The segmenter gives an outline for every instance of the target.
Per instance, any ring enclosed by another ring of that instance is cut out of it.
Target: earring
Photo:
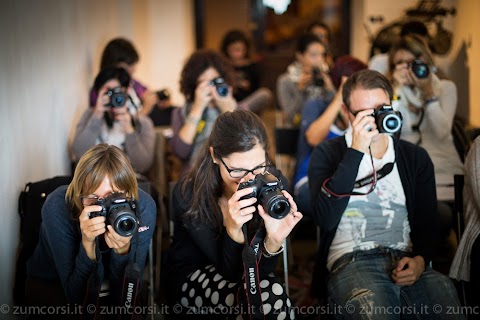
[[[213,163],[216,164],[217,163],[216,160],[213,160]]]

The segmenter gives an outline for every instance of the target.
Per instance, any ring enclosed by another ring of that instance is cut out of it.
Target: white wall
[[[122,36],[132,39],[141,56],[136,77],[154,89],[165,85],[177,91],[180,70],[184,60],[193,50],[193,6],[191,0],[174,1],[164,0],[41,0],[2,0],[0,4],[0,86],[0,191],[2,197],[2,208],[0,215],[0,304],[13,302],[11,296],[14,274],[14,265],[19,235],[19,219],[17,211],[18,195],[27,182],[70,173],[67,142],[77,120],[87,105],[88,91],[97,72],[102,48],[112,37]],[[174,91],[174,101],[182,103],[178,93]]]

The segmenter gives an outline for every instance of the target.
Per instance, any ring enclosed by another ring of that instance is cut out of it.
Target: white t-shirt
[[[388,135],[389,141],[387,150],[382,159],[373,159],[375,170],[379,171],[386,163],[394,163],[393,170],[387,175],[378,181],[374,190],[367,195],[356,195],[350,197],[349,202],[338,226],[328,254],[327,267],[330,270],[336,260],[348,253],[358,250],[369,250],[380,246],[393,248],[404,251],[411,251],[410,228],[405,195],[395,160],[394,146],[392,137]],[[360,164],[356,181],[373,174],[370,154],[365,154]],[[371,184],[358,188],[354,188],[354,192],[366,193],[371,189]],[[351,146],[352,132],[349,128],[345,136],[347,145]]]

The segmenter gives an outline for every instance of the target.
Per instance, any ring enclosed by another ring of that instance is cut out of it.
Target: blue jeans
[[[404,252],[387,248],[381,248],[365,251],[357,251],[344,255],[333,264],[328,280],[329,303],[337,310],[341,310],[336,314],[336,319],[464,319],[464,315],[450,314],[460,311],[460,305],[456,290],[452,282],[447,276],[435,271],[429,265],[417,281],[412,286],[400,286],[395,284],[391,277],[391,273],[397,261],[410,254]]]

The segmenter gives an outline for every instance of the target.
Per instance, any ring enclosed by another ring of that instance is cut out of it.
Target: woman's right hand
[[[100,216],[89,219],[92,212],[98,212],[102,210],[102,207],[97,205],[93,205],[91,206],[86,206],[83,210],[79,217],[80,228],[82,235],[82,243],[87,254],[92,260],[96,260],[95,253],[95,238],[102,234],[106,232],[105,216]]]
[[[195,95],[194,100],[191,111],[192,115],[196,116],[200,118],[202,117],[204,111],[209,104],[213,100],[212,88],[215,88],[210,85],[208,81],[201,81],[197,86],[195,90]]]
[[[297,85],[298,89],[303,91],[312,81],[313,78],[312,73],[312,68],[306,66],[302,69],[302,73],[300,75]]]
[[[107,88],[102,87],[99,91],[95,107],[94,106],[93,114],[98,118],[104,117],[103,116],[105,111],[109,111],[110,107],[111,106],[106,106],[110,103],[110,98],[106,95],[107,89]]]
[[[257,201],[257,197],[252,197],[245,199],[240,200],[241,198],[250,194],[253,192],[253,188],[250,187],[238,190],[237,190],[227,202],[228,208],[228,213],[224,215],[224,222],[227,232],[231,238],[235,241],[239,243],[244,243],[245,241],[242,229],[243,224],[244,224],[252,219],[256,209],[254,205]]]

